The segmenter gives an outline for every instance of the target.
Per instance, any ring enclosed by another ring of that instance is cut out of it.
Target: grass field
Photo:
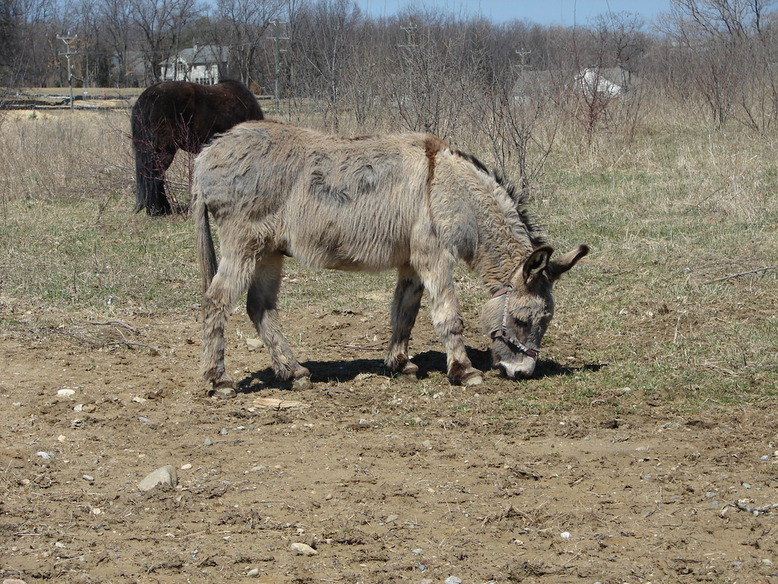
[[[547,342],[561,342],[587,362],[608,364],[595,377],[582,373],[569,397],[584,401],[604,385],[629,388],[651,399],[670,399],[683,408],[774,398],[778,373],[778,338],[775,306],[778,295],[778,167],[772,138],[735,128],[719,133],[668,124],[645,133],[614,163],[612,152],[565,155],[563,147],[551,161],[532,205],[560,251],[586,242],[594,251],[558,288],[559,316]],[[2,270],[2,294],[39,305],[76,310],[103,311],[108,300],[116,313],[144,306],[159,312],[186,310],[199,303],[191,226],[185,216],[156,221],[132,213],[133,183],[127,112],[38,113],[7,114],[0,128],[0,146],[5,154],[0,171]],[[290,263],[289,278],[311,280],[311,292],[305,299],[281,295],[286,309],[298,309],[312,297],[333,297],[334,308],[350,307],[349,289],[390,290],[392,275],[313,274]],[[475,315],[484,293],[473,276],[462,272],[463,305]],[[171,175],[178,198],[185,201],[190,158],[180,155]]]

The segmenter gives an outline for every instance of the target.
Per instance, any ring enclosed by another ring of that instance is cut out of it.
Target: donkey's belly
[[[401,247],[384,244],[362,249],[351,249],[347,246],[339,245],[309,245],[291,242],[286,248],[286,253],[296,259],[302,264],[312,268],[348,271],[367,271],[376,272],[399,267],[408,263],[410,255],[409,250]]]

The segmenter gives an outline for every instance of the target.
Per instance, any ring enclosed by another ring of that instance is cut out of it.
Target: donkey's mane
[[[494,169],[490,169],[477,158],[474,155],[457,150],[455,152],[458,156],[471,163],[476,169],[492,178],[505,192],[512,202],[521,222],[522,226],[526,231],[534,248],[544,245],[548,243],[547,235],[537,219],[536,215],[529,210],[528,205],[528,201],[529,197],[526,191],[517,190],[513,183],[501,175]]]

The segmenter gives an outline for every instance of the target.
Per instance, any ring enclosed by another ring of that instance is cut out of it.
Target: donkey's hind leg
[[[418,374],[418,366],[409,360],[408,348],[411,331],[415,323],[419,310],[424,287],[417,273],[407,265],[398,270],[398,278],[391,310],[391,318],[392,336],[385,361],[386,366],[394,373],[414,376]]]
[[[236,302],[246,289],[253,271],[253,259],[246,254],[223,254],[217,271],[203,297],[202,307],[203,323],[203,332],[201,365],[204,378],[210,383],[215,391],[224,390],[220,393],[227,398],[234,394],[234,382],[226,372],[224,358],[224,333],[229,313]]]
[[[276,376],[283,380],[294,379],[294,389],[303,389],[309,386],[310,372],[296,360],[280,327],[277,306],[277,298],[281,280],[283,257],[279,252],[266,255],[256,265],[253,279],[250,285],[247,300],[247,311],[259,334],[268,349]]]

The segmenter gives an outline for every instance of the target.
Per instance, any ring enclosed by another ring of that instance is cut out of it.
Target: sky
[[[611,12],[627,12],[639,14],[647,21],[654,21],[659,13],[669,11],[671,0],[469,0],[357,0],[358,5],[371,17],[386,17],[393,16],[410,6],[417,7],[424,10],[442,10],[446,13],[464,17],[481,16],[498,23],[515,19],[533,22],[544,25],[557,25],[568,26],[588,24],[599,15]]]

